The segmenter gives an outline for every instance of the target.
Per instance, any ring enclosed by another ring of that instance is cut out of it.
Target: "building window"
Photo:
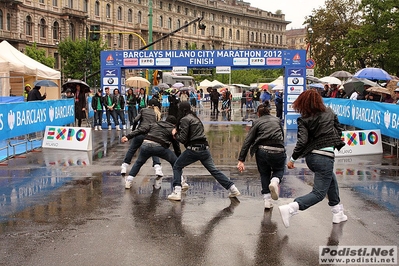
[[[162,9],[163,7],[163,2],[161,0],[159,3],[159,9]]]
[[[177,46],[177,50],[181,50],[181,43],[182,42],[178,41]]]
[[[130,34],[128,40],[128,49],[133,49],[133,36],[134,35]]]
[[[193,16],[196,17],[197,17],[197,11],[195,9],[193,12]]]
[[[118,40],[118,47],[121,48],[123,47],[123,34],[121,33],[119,33]]]
[[[236,24],[239,25],[241,24],[239,23],[241,23],[239,18],[236,19]]]
[[[39,0],[39,3],[44,3],[44,0]]]
[[[232,37],[232,29],[229,29],[229,31],[228,36],[230,40]]]
[[[187,32],[188,34],[189,30],[188,27],[185,27],[184,32]],[[186,21],[185,20],[184,25],[187,25],[189,23]]]
[[[46,21],[42,18],[40,21],[39,30],[40,38],[46,38]]]
[[[236,40],[240,40],[240,32],[238,29],[236,32]]]
[[[142,14],[140,10],[138,13],[137,21],[138,23],[142,23]]]
[[[73,0],[68,0],[68,7],[72,9],[73,7]]]
[[[131,22],[129,23],[133,22],[133,14],[132,9],[129,9],[128,12],[128,22]]]
[[[181,23],[179,18],[177,21],[177,28],[180,28],[181,27]]]
[[[84,12],[88,12],[88,0],[84,0],[83,3],[83,10]]]
[[[168,11],[171,11],[172,9],[172,4],[170,2],[168,5]]]
[[[168,21],[168,26],[167,24],[168,29],[172,29],[172,18],[169,18]]]
[[[224,28],[221,28],[221,37],[224,38],[225,37],[225,33]]]
[[[53,24],[53,39],[55,40],[59,40],[59,24],[56,20]]]
[[[6,24],[6,28],[9,32],[11,29],[11,14],[9,13],[7,13]]]
[[[181,7],[179,6],[177,6],[177,13],[181,13]]]
[[[189,45],[186,41],[185,46],[185,50],[188,50],[189,49]]]
[[[73,40],[75,40],[75,28],[74,24],[70,23],[69,28],[69,37]]]
[[[3,12],[0,8],[0,29],[3,29]]]
[[[215,36],[215,30],[214,26],[211,26],[210,34],[211,36]]]
[[[193,34],[197,34],[197,26],[195,22],[193,25]]]
[[[161,27],[162,29],[163,25],[163,17],[161,16],[159,16],[159,27]]]
[[[188,8],[185,8],[185,13],[184,11],[185,15],[188,15],[189,11],[188,12]]]
[[[96,16],[100,16],[100,3],[101,2],[97,1],[95,3],[95,14]]]
[[[117,19],[120,20],[122,20],[123,19],[122,14],[122,7],[118,7],[117,15]]]
[[[214,20],[215,15],[212,13],[209,14],[209,19],[210,21],[214,21],[215,19]]]
[[[32,36],[32,20],[30,16],[27,16],[26,19],[26,27],[25,31],[26,35],[31,36]]]
[[[110,4],[107,4],[106,7],[106,18],[111,18],[111,8]]]
[[[58,0],[54,0],[52,1],[53,5],[53,6],[57,7],[58,5]]]
[[[142,4],[142,1],[141,0],[137,0],[138,4]]]
[[[169,42],[169,50],[173,50],[173,43],[171,39]]]

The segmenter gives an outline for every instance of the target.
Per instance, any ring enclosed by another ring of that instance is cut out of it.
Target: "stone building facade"
[[[109,49],[119,50],[139,49],[151,40],[150,35],[153,41],[163,39],[151,48],[155,50],[175,49],[287,49],[287,43],[285,31],[289,22],[285,20],[285,14],[276,14],[253,7],[248,3],[241,0],[1,0],[0,5],[0,41],[6,40],[19,50],[24,51],[25,47],[36,41],[38,48],[45,48],[49,56],[56,58],[55,69],[60,69],[60,60],[57,48],[58,43],[67,38],[75,39],[88,38],[93,25],[100,25],[100,39],[105,42]],[[199,22],[193,23],[187,27],[166,38],[164,36],[200,17],[204,18]],[[205,29],[199,29],[199,24],[206,25]]]

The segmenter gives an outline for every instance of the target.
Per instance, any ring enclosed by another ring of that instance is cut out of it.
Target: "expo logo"
[[[73,128],[69,128],[69,131],[65,128],[59,127],[61,128],[49,128],[47,136],[47,140],[69,141],[71,141],[76,140],[80,142],[85,140],[87,133],[84,129],[79,129],[75,134],[75,130]]]
[[[363,132],[358,132],[358,134],[355,132],[347,132],[346,135],[342,134],[341,138],[348,146],[365,145],[366,145],[366,141],[367,142],[373,145],[374,145],[378,143],[378,137],[377,133],[372,131],[367,134]]]

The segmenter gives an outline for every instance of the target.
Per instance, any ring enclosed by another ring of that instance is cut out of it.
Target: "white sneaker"
[[[108,126],[108,130],[111,131],[112,130],[112,126]]]
[[[186,179],[182,174],[181,179],[182,190],[185,191],[189,189],[189,186],[187,182],[186,183]]]
[[[163,175],[162,169],[161,165],[157,164],[155,166],[154,164],[155,174],[157,176],[162,177]]]
[[[348,218],[347,217],[344,213],[343,205],[341,204],[339,204],[335,206],[330,207],[333,214],[333,223],[336,224],[346,221],[347,221]]]
[[[117,131],[120,131],[121,130],[119,125],[117,125],[115,126]]]
[[[123,125],[123,129],[126,129],[126,125]]]
[[[278,200],[279,196],[279,183],[273,180],[272,180],[269,185],[269,189],[271,194],[271,198],[274,200]]]
[[[234,184],[229,188],[230,194],[229,192],[229,197],[236,197],[240,195],[241,195],[239,191]]]
[[[154,184],[154,188],[156,189],[160,189],[161,188],[162,182],[163,177],[156,177]]]
[[[98,127],[99,132],[100,131],[102,131],[102,126],[100,124]]]
[[[95,126],[94,129],[96,132],[98,130],[98,126]]]
[[[122,163],[121,168],[121,175],[124,176],[125,176],[126,172],[127,172],[127,168],[129,164],[125,163]]]
[[[279,206],[279,208],[280,214],[283,221],[284,226],[287,228],[289,227],[290,223],[289,224],[289,219],[294,215],[298,213],[299,207],[298,203],[296,202],[295,202],[288,203],[290,204]]]
[[[126,189],[130,189],[132,185],[134,177],[132,176],[129,176],[125,177],[125,187]]]
[[[181,186],[175,186],[173,191],[169,196],[168,194],[168,199],[170,200],[181,201],[181,188],[182,190]]]
[[[271,196],[271,195],[269,192],[268,194],[264,194],[264,203],[265,209],[269,209],[273,208],[273,202]]]

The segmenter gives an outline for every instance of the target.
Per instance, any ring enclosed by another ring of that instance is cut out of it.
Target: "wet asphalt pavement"
[[[277,207],[269,211],[264,211],[259,178],[254,158],[248,157],[245,173],[239,173],[236,168],[238,154],[248,128],[242,120],[255,118],[253,113],[237,110],[230,115],[220,114],[216,117],[206,109],[198,114],[203,119],[215,164],[234,181],[242,195],[235,199],[228,198],[228,192],[219,185],[198,162],[184,169],[190,188],[183,197],[182,202],[170,202],[166,197],[171,191],[172,170],[170,165],[162,160],[164,177],[161,189],[153,189],[155,177],[150,161],[142,168],[130,190],[124,189],[124,180],[119,173],[121,163],[129,145],[120,143],[121,132],[104,130],[93,132],[93,152],[41,150],[10,160],[7,165],[0,166],[0,265],[248,265],[318,265],[319,246],[327,245],[356,246],[370,245],[397,246],[399,242],[399,174],[398,159],[387,154],[342,158],[337,158],[335,170],[339,182],[341,199],[349,221],[336,225],[332,225],[332,216],[326,200],[293,217],[289,228],[284,227]],[[310,192],[313,179],[303,160],[299,160],[293,170],[287,169],[276,206],[291,202],[293,198]],[[296,132],[287,132],[287,155],[290,156],[296,140]]]

